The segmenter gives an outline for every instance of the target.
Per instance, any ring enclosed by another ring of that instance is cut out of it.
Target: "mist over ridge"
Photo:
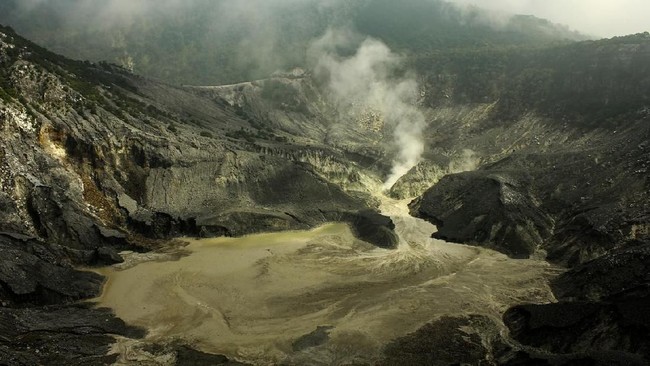
[[[650,3],[643,0],[547,0],[543,1],[527,0],[452,0],[455,4],[476,6],[502,13],[532,15],[566,25],[570,28],[595,37],[611,37],[639,33],[650,30],[647,20],[647,16],[650,12]]]
[[[305,65],[310,41],[323,35],[329,27],[348,27],[366,36],[382,40],[394,51],[421,54],[430,50],[491,45],[541,43],[583,39],[581,35],[541,19],[504,16],[497,20],[489,13],[476,8],[471,11],[447,2],[436,0],[408,0],[397,2],[385,0],[328,1],[310,0],[239,1],[233,0],[192,0],[134,1],[119,0],[101,1],[59,0],[6,0],[0,6],[0,24],[7,24],[44,46],[75,59],[114,62],[140,74],[179,84],[212,85],[266,78],[276,71]]]

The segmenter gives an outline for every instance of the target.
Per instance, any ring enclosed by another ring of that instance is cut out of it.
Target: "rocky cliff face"
[[[176,234],[193,234],[213,230],[235,235],[262,230],[310,227],[326,219],[318,211],[357,210],[368,203],[332,183],[348,182],[345,189],[362,191],[364,186],[353,182],[363,179],[363,154],[325,146],[325,137],[331,126],[306,130],[305,117],[322,117],[322,112],[310,110],[291,118],[274,115],[276,109],[267,105],[230,104],[218,96],[207,98],[197,93],[140,79],[110,66],[92,66],[65,60],[41,50],[30,51],[26,42],[6,33],[3,38],[3,81],[6,85],[2,108],[5,147],[3,151],[3,196],[9,207],[4,212],[3,229],[48,238],[61,235],[78,220],[80,228],[69,234],[77,243],[115,240],[120,231],[125,235],[137,233],[161,238]],[[269,220],[266,226],[255,228],[256,219],[245,223],[247,216]],[[357,153],[359,164],[346,157]],[[302,201],[299,209],[293,202]]]
[[[643,146],[648,137],[646,121],[631,122],[630,128],[613,135],[591,139],[592,145],[579,150],[540,154],[518,153],[474,172],[448,176],[412,204],[414,212],[438,222],[440,230],[438,234],[460,241],[483,244],[527,247],[526,254],[531,254],[538,249],[547,250],[550,259],[569,265],[575,265],[598,257],[611,249],[622,246],[627,241],[646,238],[644,219],[648,213],[646,201],[647,181],[643,166],[648,164],[648,155]],[[515,238],[499,237],[500,233],[510,232],[508,226],[518,233]]]
[[[145,80],[113,66],[74,62],[50,53],[17,36],[9,29],[0,29],[0,242],[3,254],[0,264],[0,297],[3,307],[1,324],[19,324],[0,341],[3,358],[12,364],[63,362],[76,357],[75,352],[53,356],[92,330],[92,337],[81,343],[79,352],[88,352],[87,362],[109,363],[115,357],[106,357],[109,333],[130,337],[139,336],[143,331],[131,329],[113,319],[110,326],[95,327],[107,313],[65,305],[98,295],[103,281],[100,275],[78,271],[72,268],[120,262],[119,250],[150,250],[177,236],[242,235],[255,232],[310,228],[328,221],[352,222],[361,238],[389,248],[396,244],[390,219],[365,211],[376,207],[362,181],[377,182],[373,172],[362,165],[373,158],[325,144],[326,129],[312,133],[303,129],[306,118],[253,114],[254,106],[231,104],[219,96],[208,97],[198,92]],[[30,337],[40,353],[28,354],[17,346],[24,337]],[[27,316],[36,316],[52,332],[20,322]],[[57,313],[80,319],[72,325],[55,326]],[[298,116],[320,112],[307,110]]]
[[[552,77],[534,87],[523,87],[530,92],[543,92],[540,99],[527,99],[513,90],[494,104],[491,111],[455,130],[457,140],[441,141],[438,146],[471,148],[482,162],[478,170],[444,176],[410,205],[413,214],[429,220],[439,226],[436,237],[493,248],[513,256],[546,255],[548,260],[571,268],[552,283],[559,303],[547,305],[523,305],[510,309],[503,317],[513,339],[531,348],[513,353],[509,351],[498,357],[505,364],[568,364],[584,362],[599,364],[623,363],[644,364],[648,359],[647,321],[644,315],[648,305],[647,268],[642,262],[647,248],[650,208],[647,197],[650,192],[648,142],[650,138],[648,107],[648,69],[644,66],[636,67],[640,59],[648,60],[648,35],[638,35],[625,38],[603,41],[595,49],[584,44],[565,50],[566,54],[576,56],[574,62],[544,61]],[[583,59],[580,55],[589,55],[593,67],[587,72],[589,81],[564,83],[554,78],[558,75],[571,75],[572,80],[582,80],[578,68]],[[612,79],[624,69],[632,75],[627,83],[620,84]],[[591,82],[596,79],[608,81],[597,87]],[[439,157],[437,167],[444,168],[446,163]]]
[[[428,177],[433,183],[440,182],[412,204],[413,211],[438,223],[441,236],[483,245],[528,247],[525,253],[530,254],[538,248],[546,250],[551,260],[572,266],[596,258],[628,241],[646,239],[648,176],[648,117],[649,90],[647,61],[650,57],[650,36],[646,33],[631,36],[526,52],[517,57],[501,51],[478,51],[471,60],[462,52],[435,55],[427,61],[430,73],[424,82],[426,86],[425,102],[436,107],[429,115],[434,121],[427,132],[430,149],[423,164],[401,180],[406,182],[415,177]],[[467,169],[451,170],[451,162],[460,160],[462,148],[471,151],[477,171],[461,173]],[[470,76],[477,85],[492,83],[490,88],[470,88]],[[498,239],[507,232],[518,233],[515,240]],[[494,65],[498,61],[511,66],[505,69]],[[435,171],[460,174],[443,177]]]

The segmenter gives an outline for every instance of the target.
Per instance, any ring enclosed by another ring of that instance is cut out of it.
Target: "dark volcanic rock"
[[[245,364],[229,360],[228,358],[222,355],[217,355],[205,353],[186,346],[179,346],[176,352],[176,366],[228,366],[245,365]]]
[[[618,364],[623,365],[641,365],[650,363],[650,281],[648,263],[648,242],[634,242],[627,248],[615,250],[601,257],[573,268],[552,281],[551,285],[556,295],[562,301],[556,304],[540,305],[522,305],[509,309],[504,316],[504,321],[511,331],[511,336],[526,345],[532,346],[566,357],[582,357],[598,365]],[[556,355],[556,361],[566,359]]]
[[[83,305],[71,306],[38,306],[65,303],[96,296],[100,293],[103,277],[95,273],[74,270],[70,263],[78,258],[76,253],[68,256],[70,249],[51,244],[49,245],[29,236],[0,232],[0,303],[0,364],[7,365],[112,364],[117,356],[107,356],[111,344],[115,342],[113,336],[142,337],[145,331],[127,326],[107,309],[92,309]],[[96,254],[100,260],[111,263],[119,258],[112,248],[100,248]]]
[[[511,336],[523,344],[541,349],[537,355],[524,354],[521,363],[506,363],[514,365],[545,361],[552,365],[564,364],[625,365],[644,365],[650,362],[650,279],[647,242],[632,242],[629,248],[615,250],[601,257],[578,266],[562,274],[551,283],[554,292],[561,302],[547,305],[521,305],[512,308],[505,313],[504,320],[511,332]],[[551,357],[543,351],[555,353]]]
[[[593,366],[646,366],[648,362],[639,356],[622,352],[594,351],[587,354],[582,353],[562,355],[556,355],[541,351],[536,351],[528,349],[511,354],[499,360],[498,364],[504,366],[582,366],[586,365]]]
[[[325,343],[329,340],[329,331],[335,327],[329,326],[318,326],[316,330],[297,339],[292,343],[292,347],[293,351],[300,351],[321,345]]]
[[[397,247],[399,239],[393,230],[396,227],[390,218],[373,211],[367,210],[354,215],[350,222],[352,228],[357,237],[363,240],[382,248],[393,249]]]
[[[119,254],[115,248],[111,247],[101,247],[96,250],[97,258],[97,263],[102,264],[106,264],[108,265],[118,263],[122,263],[124,260]]]
[[[546,245],[548,253],[547,260],[572,267],[602,256],[612,251],[627,246],[631,239],[643,239],[648,237],[643,231],[636,233],[634,229],[637,214],[646,217],[641,219],[641,228],[649,223],[650,207],[641,208],[629,203],[619,203],[613,204],[606,201],[631,201],[625,196],[626,191],[621,192],[599,192],[593,193],[605,196],[598,199],[606,202],[594,202],[573,211],[559,215],[555,232]],[[630,199],[634,201],[644,198],[637,197]],[[581,197],[585,202],[588,197]],[[626,188],[633,192],[634,188]],[[624,197],[617,196],[619,194]]]
[[[47,307],[24,309],[14,309],[0,308],[0,364],[12,366],[25,365],[88,365],[108,365],[115,362],[117,355],[107,356],[114,339],[112,335],[118,335],[136,338],[145,336],[143,330],[127,326],[124,322],[114,316],[106,309],[93,309],[81,305],[62,307]]]
[[[468,364],[476,365],[483,364],[490,364],[489,360],[493,359],[492,351],[500,352],[507,347],[501,342],[496,324],[484,316],[472,315],[468,317],[444,317],[419,329],[415,332],[404,337],[395,340],[386,346],[384,350],[384,359],[378,363],[382,365],[436,365]]]
[[[552,288],[557,297],[563,299],[597,300],[650,283],[650,242],[638,243],[631,248],[616,250],[601,257],[578,266],[564,273],[552,281]]]
[[[584,338],[578,337],[584,329],[576,329],[597,312],[598,306],[596,305],[576,314],[574,309],[565,308],[558,311],[541,306],[531,310],[532,306],[526,306],[526,310],[517,307],[507,313],[505,320],[515,338],[526,346],[522,347],[503,337],[498,326],[491,320],[486,317],[473,315],[466,317],[444,317],[423,327],[411,334],[395,340],[384,348],[384,357],[378,365],[497,365],[524,366],[532,365],[547,366],[588,365],[607,366],[611,365],[632,366],[647,365],[648,360],[641,355],[631,352],[627,345],[637,343],[635,336],[646,339],[647,335],[636,333],[618,339],[623,342],[619,348],[608,341],[607,335],[591,333],[586,333]],[[521,336],[517,331],[522,324],[535,329],[537,335],[536,342]],[[598,346],[592,347],[588,344],[593,341]],[[574,326],[575,334],[568,331]],[[577,342],[583,342],[580,347]]]
[[[0,250],[3,254],[0,258],[0,300],[4,306],[11,305],[39,305],[66,302],[97,296],[100,292],[103,279],[100,275],[90,272],[83,272],[72,269],[69,264],[61,261],[66,257],[63,252],[36,240],[9,234],[0,233]]]
[[[438,226],[438,232],[432,236],[441,239],[458,242],[481,245],[498,250],[516,258],[526,258],[536,250],[551,233],[552,221],[538,206],[536,198],[529,193],[529,182],[518,174],[483,171],[476,171],[446,176],[436,185],[431,188],[419,199],[410,204],[412,215],[429,220]]]
[[[559,354],[583,353],[588,355],[596,351],[612,351],[644,356],[650,362],[650,286],[646,285],[626,292],[614,295],[597,302],[563,302],[545,305],[522,305],[511,308],[504,315],[504,322],[508,327],[513,338],[524,344]]]
[[[483,166],[480,170],[446,176],[411,205],[413,214],[429,220],[439,226],[438,237],[472,244],[478,244],[500,250],[511,255],[524,254],[538,246],[549,254],[547,258],[553,262],[571,267],[599,257],[614,249],[624,247],[631,240],[645,240],[650,234],[650,204],[647,199],[649,189],[647,177],[643,172],[650,163],[650,154],[635,146],[650,137],[650,124],[637,119],[624,131],[620,131],[615,135],[593,135],[588,146],[576,144],[575,151],[568,147],[565,151],[550,153],[515,153],[494,163]]]
[[[289,230],[308,229],[309,225],[300,221],[296,215],[274,211],[257,210],[251,209],[249,210],[236,210],[225,212],[209,217],[205,217],[198,220],[197,223],[202,229],[203,234],[199,236],[209,236],[209,233],[222,234],[222,236],[239,236],[258,233]]]
[[[324,217],[331,221],[345,222],[349,224],[354,235],[358,238],[381,248],[390,249],[396,248],[399,242],[399,238],[394,231],[395,226],[390,218],[372,210],[364,210],[357,212],[335,211],[325,212],[321,212]]]
[[[126,248],[132,247],[128,244],[125,235],[115,230],[109,230],[80,207],[82,202],[71,200],[69,195],[63,187],[34,187],[27,201],[28,209],[34,222],[35,229],[40,236],[47,240],[79,250],[96,250],[97,248],[111,246]],[[100,258],[109,260],[108,264],[116,263],[109,258]],[[85,262],[84,258],[79,258],[78,261]]]

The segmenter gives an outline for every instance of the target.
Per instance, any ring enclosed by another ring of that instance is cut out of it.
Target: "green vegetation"
[[[586,124],[637,111],[650,103],[650,96],[647,91],[650,85],[650,34],[644,33],[625,37],[544,47],[514,46],[451,49],[424,52],[410,59],[410,66],[426,77],[429,88],[426,102],[432,106],[451,102],[458,103],[486,103],[498,101],[497,118],[512,118],[528,111],[536,110],[555,117],[573,119]]]
[[[0,99],[8,103],[9,103],[18,98],[18,92],[12,84],[9,79],[9,70],[4,67],[0,67]]]
[[[647,61],[650,37],[647,33],[598,41],[573,42],[583,37],[564,28],[533,17],[519,16],[496,28],[480,10],[463,11],[443,1],[406,0],[401,2],[378,0],[351,2],[345,7],[319,9],[316,0],[303,2],[290,8],[271,8],[263,10],[271,17],[254,30],[263,34],[266,26],[273,30],[273,54],[287,54],[280,61],[270,58],[263,68],[254,62],[255,57],[242,57],[241,42],[250,38],[249,23],[219,25],[208,29],[219,3],[205,0],[194,0],[176,12],[162,12],[145,19],[136,14],[126,27],[106,23],[101,30],[86,22],[73,25],[61,21],[67,16],[53,10],[51,1],[40,3],[33,11],[53,15],[46,25],[19,17],[11,18],[28,34],[33,33],[45,44],[56,41],[59,48],[71,53],[73,44],[85,49],[91,59],[116,59],[128,54],[134,59],[138,72],[172,81],[205,84],[237,81],[265,76],[279,68],[303,63],[309,42],[324,31],[328,24],[353,24],[362,33],[384,40],[392,48],[407,55],[405,69],[414,69],[427,85],[426,103],[433,106],[449,103],[488,103],[498,101],[495,118],[507,119],[535,110],[561,118],[580,119],[582,123],[614,118],[619,115],[633,113],[649,103],[648,88],[650,65]],[[100,107],[118,116],[152,117],[170,122],[183,120],[154,106],[140,102],[137,97],[138,90],[129,82],[124,69],[105,62],[97,64],[69,60],[17,37],[15,49],[9,51],[9,57],[17,57],[21,46],[35,50],[23,56],[62,78],[63,82],[85,97],[74,109],[96,113]],[[302,113],[308,112],[295,87],[283,81],[271,79],[263,82],[262,97],[276,106]],[[229,132],[231,138],[279,140],[262,117],[252,115],[239,107],[234,111],[253,129]],[[15,100],[18,94],[4,68],[0,76],[0,97],[5,101]],[[0,4],[0,21],[16,8],[16,0]],[[73,10],[74,0],[62,0],[55,8]],[[4,33],[14,34],[10,28],[0,28]],[[108,41],[118,45],[108,48]]]
[[[432,50],[466,47],[478,47],[512,45],[572,41],[585,39],[585,37],[548,21],[530,16],[517,16],[508,21],[504,19],[502,25],[497,25],[491,15],[479,9],[462,10],[450,3],[441,1],[405,0],[400,1],[384,0],[372,0],[356,16],[354,22],[361,32],[386,41],[393,49],[403,49],[418,54]]]
[[[119,116],[124,116],[123,111],[131,113],[145,113],[143,104],[132,98],[127,97],[121,90],[137,94],[137,88],[130,84],[124,72],[117,66],[102,62],[96,65],[86,61],[74,61],[49,51],[15,34],[12,28],[0,26],[0,31],[13,38],[12,43],[16,46],[6,51],[9,59],[7,64],[11,64],[20,58],[39,66],[60,78],[62,82],[83,96],[85,100],[77,100],[72,107],[79,113],[83,113],[87,108],[93,113],[97,113],[97,107],[101,106]],[[10,80],[10,67],[0,68],[0,97],[8,102],[10,97],[17,98],[19,94]],[[109,89],[114,89],[114,93],[118,94],[119,98],[115,98],[118,105],[115,107],[103,96],[99,86]],[[22,52],[23,49],[29,49],[31,52]]]
[[[0,87],[0,99],[7,103],[10,103],[17,98],[17,93],[15,89],[16,88],[7,88],[6,90],[2,87]]]
[[[534,17],[517,17],[497,26],[480,10],[462,11],[446,2],[435,0],[367,0],[343,1],[335,6],[325,6],[318,0],[283,3],[261,2],[255,12],[245,13],[242,6],[228,6],[237,1],[189,0],[173,11],[158,11],[157,2],[142,0],[149,12],[129,14],[129,19],[108,15],[100,20],[95,16],[106,3],[98,0],[87,0],[81,10],[77,0],[40,1],[28,11],[20,11],[20,0],[5,0],[0,5],[0,23],[14,24],[21,33],[45,46],[74,58],[96,61],[106,60],[134,68],[136,73],[180,84],[220,84],[265,78],[276,70],[305,65],[310,42],[324,33],[329,26],[348,26],[370,36],[381,39],[393,49],[416,56],[432,51],[472,47],[497,47],[565,42],[585,38],[562,27]],[[85,92],[92,92],[77,84]],[[89,78],[80,74],[82,81]],[[86,17],[78,16],[83,11]]]
[[[271,128],[265,123],[259,119],[255,117],[250,115],[246,110],[239,106],[235,106],[235,113],[242,119],[246,121],[254,128],[260,130],[264,130],[270,132],[272,132]]]
[[[265,98],[277,103],[285,103],[289,101],[292,101],[298,97],[299,93],[294,87],[290,85],[277,80],[271,79],[272,80],[265,81],[263,87],[261,95]]]
[[[253,134],[250,130],[242,128],[238,130],[231,132],[226,133],[226,136],[235,139],[240,140],[244,140],[252,143],[253,142],[255,141],[255,134]]]
[[[281,106],[286,110],[290,110],[304,113],[309,112],[305,103],[301,100],[299,91],[292,85],[275,79],[271,79],[264,82],[263,88],[261,93],[262,97],[272,102],[277,106]]]
[[[273,133],[270,129],[264,130],[259,130],[255,131],[241,127],[239,130],[234,131],[226,133],[226,136],[235,139],[240,140],[244,140],[252,143],[257,139],[280,142],[285,143],[289,140],[284,136],[279,136]]]

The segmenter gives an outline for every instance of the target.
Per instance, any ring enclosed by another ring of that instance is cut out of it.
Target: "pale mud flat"
[[[296,363],[301,364],[333,364],[356,361],[373,361],[387,342],[414,331],[423,325],[444,315],[483,314],[498,319],[507,307],[522,302],[540,303],[554,301],[548,286],[548,276],[555,270],[542,260],[514,260],[493,251],[429,239],[435,227],[427,222],[407,216],[406,201],[384,200],[383,209],[395,222],[401,242],[397,250],[383,250],[355,239],[345,224],[330,224],[308,231],[254,235],[241,238],[220,238],[189,241],[184,249],[190,254],[174,261],[147,261],[125,269],[109,268],[101,272],[109,277],[102,297],[97,299],[99,306],[112,308],[119,317],[131,324],[149,329],[148,341],[183,340],[204,351],[222,354],[241,361],[256,364]],[[329,339],[315,347],[297,349],[292,346],[297,339],[316,330],[316,326],[330,326]]]

